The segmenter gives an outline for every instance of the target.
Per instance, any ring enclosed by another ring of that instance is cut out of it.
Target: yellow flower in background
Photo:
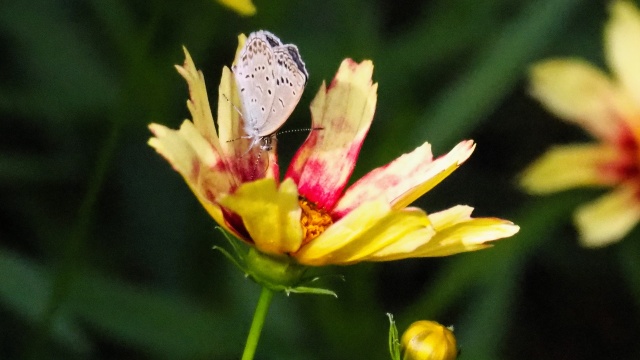
[[[244,16],[250,16],[256,14],[256,8],[251,0],[218,0],[218,2]]]
[[[530,193],[545,194],[577,187],[614,187],[612,191],[598,199],[577,209],[574,218],[583,245],[589,247],[601,247],[619,241],[640,221],[640,12],[631,2],[617,1],[611,5],[611,17],[605,28],[605,52],[607,62],[613,73],[608,76],[596,68],[579,59],[553,59],[536,64],[531,71],[531,82],[532,94],[545,106],[559,117],[567,121],[581,126],[599,141],[594,143],[565,145],[553,148],[530,166],[522,175],[521,184]]]
[[[150,124],[154,136],[148,141],[183,177],[201,203],[218,224],[262,253],[275,258],[289,259],[296,264],[313,266],[350,264],[365,261],[387,261],[407,258],[441,256],[487,248],[486,242],[514,235],[520,228],[508,221],[495,218],[471,218],[472,207],[461,205],[428,215],[423,211],[408,205],[439,183],[470,156],[475,147],[474,141],[463,141],[447,154],[434,160],[428,143],[384,166],[374,170],[347,188],[347,184],[375,111],[377,84],[372,83],[373,64],[369,61],[357,63],[349,59],[343,61],[334,79],[328,86],[323,84],[311,105],[312,125],[313,131],[296,153],[281,183],[275,150],[268,152],[269,160],[266,169],[255,166],[257,159],[266,153],[258,147],[248,147],[248,141],[229,141],[243,137],[242,119],[232,105],[239,103],[235,82],[229,69],[223,69],[218,98],[218,127],[216,131],[203,78],[185,49],[186,59],[184,65],[176,67],[189,85],[190,99],[187,103],[193,119],[184,121],[178,131],[158,124]],[[245,39],[240,36],[240,47]]]

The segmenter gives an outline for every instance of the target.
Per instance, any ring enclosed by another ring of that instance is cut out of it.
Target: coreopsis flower
[[[412,323],[402,336],[400,342],[403,355],[402,360],[453,360],[457,358],[458,352],[456,343],[456,339],[451,328],[446,327],[434,321],[422,320]]]
[[[187,103],[193,119],[184,121],[178,131],[158,124],[150,124],[154,136],[148,141],[183,177],[195,195],[214,220],[228,232],[252,246],[244,269],[265,285],[280,281],[290,290],[298,280],[279,276],[301,266],[344,265],[367,261],[387,261],[408,258],[442,256],[487,248],[487,242],[513,235],[520,229],[509,221],[495,218],[471,218],[472,207],[459,205],[443,211],[430,214],[408,205],[448,176],[470,156],[475,147],[474,141],[463,141],[447,154],[434,160],[428,142],[384,166],[374,170],[347,188],[347,184],[374,115],[377,84],[372,83],[373,64],[369,61],[357,63],[349,59],[343,61],[333,81],[322,85],[311,105],[312,126],[313,130],[295,155],[281,182],[276,150],[266,152],[243,138],[242,119],[232,104],[238,104],[238,93],[230,70],[224,67],[219,88],[217,130],[210,110],[203,74],[197,70],[187,50],[184,66],[176,66],[189,85],[190,99]],[[269,274],[260,274],[259,267],[274,268],[273,262],[284,264]],[[269,160],[256,166],[261,157]],[[240,47],[245,39],[240,36]]]
[[[598,140],[594,143],[565,145],[552,148],[524,171],[521,181],[522,186],[531,193],[545,194],[577,187],[613,187],[612,191],[598,199],[577,209],[573,217],[583,245],[589,247],[606,246],[623,238],[640,220],[640,52],[640,12],[631,2],[617,1],[611,5],[611,16],[605,28],[605,52],[607,62],[613,73],[609,76],[580,59],[552,59],[536,64],[531,71],[531,92],[545,106],[559,117],[582,127]]]

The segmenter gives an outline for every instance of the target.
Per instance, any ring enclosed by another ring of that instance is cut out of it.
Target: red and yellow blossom
[[[242,120],[232,105],[239,103],[234,81],[228,67],[223,69],[218,98],[218,126],[216,130],[209,105],[203,76],[186,51],[185,65],[176,67],[189,85],[190,99],[187,103],[193,119],[184,121],[178,131],[158,124],[151,124],[150,128],[154,135],[149,142],[180,173],[209,214],[226,230],[268,256],[287,258],[300,265],[318,266],[335,264],[343,265],[366,261],[385,261],[417,257],[443,256],[486,248],[487,242],[515,234],[520,228],[508,221],[495,218],[471,218],[472,207],[458,206],[428,215],[423,210],[407,206],[441,181],[469,157],[475,148],[473,141],[463,141],[447,154],[434,160],[428,142],[385,166],[373,170],[351,186],[346,186],[373,118],[377,96],[377,84],[372,83],[373,64],[369,61],[357,63],[349,59],[343,61],[333,81],[327,85],[323,84],[311,105],[312,125],[315,129],[297,151],[281,182],[275,150],[268,153],[269,159],[260,166],[255,165],[266,153],[258,147],[248,148],[249,141],[229,141],[243,137]]]
[[[640,12],[632,3],[625,1],[615,1],[611,7],[611,17],[605,28],[605,52],[607,62],[612,71],[611,77],[580,59],[552,59],[536,64],[531,71],[532,94],[552,112],[562,119],[581,126],[599,141],[594,143],[565,145],[552,148],[525,171],[521,180],[522,186],[531,193],[545,194],[577,187],[614,187],[612,191],[598,199],[577,209],[574,218],[583,245],[589,247],[604,247],[622,238],[640,221]]]

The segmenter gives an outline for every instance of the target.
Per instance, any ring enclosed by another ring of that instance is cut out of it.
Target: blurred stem
[[[270,305],[273,298],[274,292],[266,287],[263,287],[258,302],[252,323],[246,343],[242,358],[242,360],[253,360],[260,336],[268,311]]]

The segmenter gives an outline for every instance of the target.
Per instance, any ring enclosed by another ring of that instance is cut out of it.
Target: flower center
[[[318,209],[315,204],[301,197],[299,199],[299,203],[302,210],[301,219],[301,223],[303,231],[303,245],[322,234],[333,222],[331,217],[328,213],[321,209]]]

